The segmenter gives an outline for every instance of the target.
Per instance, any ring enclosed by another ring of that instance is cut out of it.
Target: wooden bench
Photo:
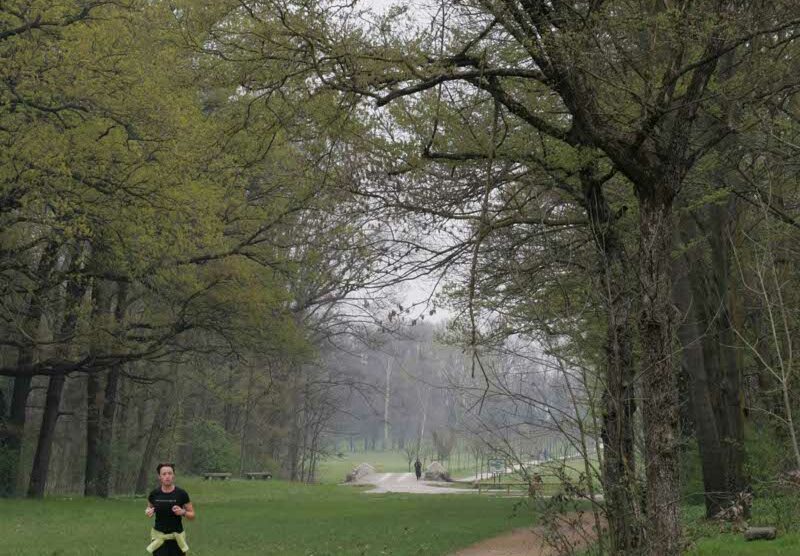
[[[271,479],[272,477],[271,472],[246,472],[244,474],[248,480],[260,479],[263,480]]]
[[[226,480],[232,477],[232,473],[216,472],[203,473],[204,480],[211,480],[215,479]]]

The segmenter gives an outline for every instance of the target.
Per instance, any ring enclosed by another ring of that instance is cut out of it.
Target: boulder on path
[[[427,468],[423,476],[424,480],[439,481],[445,481],[450,482],[451,478],[449,474],[445,468],[441,463],[434,461]]]
[[[367,463],[362,463],[357,466],[353,468],[351,472],[347,474],[345,481],[348,482],[356,482],[365,476],[375,473],[375,468],[371,465]]]

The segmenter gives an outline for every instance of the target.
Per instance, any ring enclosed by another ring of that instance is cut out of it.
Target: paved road
[[[374,485],[374,489],[365,492],[372,493],[389,493],[440,494],[469,493],[477,493],[474,489],[453,488],[447,487],[448,483],[421,480],[417,481],[414,473],[376,473],[362,477],[358,482],[348,484],[367,484]]]

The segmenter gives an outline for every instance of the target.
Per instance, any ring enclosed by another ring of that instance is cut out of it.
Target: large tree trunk
[[[12,496],[16,494],[23,435],[25,426],[27,401],[30,393],[32,377],[19,375],[14,378],[8,420],[2,432],[0,443],[0,448],[8,462],[0,474],[0,497]],[[22,349],[18,358],[18,365],[26,365],[33,362],[33,346],[27,346]]]
[[[584,199],[592,233],[600,261],[599,273],[602,289],[601,295],[607,318],[604,379],[602,436],[604,449],[603,460],[603,477],[606,509],[612,554],[633,554],[640,550],[644,537],[644,525],[637,484],[634,443],[634,413],[636,409],[634,388],[635,372],[633,357],[633,323],[631,317],[632,293],[630,289],[631,278],[624,247],[613,226],[613,217],[604,197],[601,184],[586,172],[582,177],[584,189]]]
[[[735,351],[730,309],[732,293],[729,286],[730,263],[728,259],[727,220],[722,207],[712,207],[710,216],[701,220],[710,222],[710,228],[703,230],[707,237],[709,268],[704,252],[697,253],[697,246],[685,253],[686,265],[675,291],[677,304],[685,315],[679,332],[690,383],[690,396],[696,423],[695,427],[703,469],[706,511],[708,517],[713,517],[736,501],[737,495],[748,487],[744,467],[744,415],[741,397],[741,379]],[[687,246],[698,238],[700,233],[692,222],[687,221],[682,226]]]
[[[682,271],[677,273],[674,285],[674,296],[676,305],[681,314],[678,336],[682,345],[682,360],[689,383],[688,387],[689,403],[693,417],[695,434],[700,455],[705,495],[706,511],[709,518],[718,512],[717,493],[725,491],[722,468],[723,457],[716,417],[712,406],[710,386],[703,351],[702,331],[705,331],[705,320],[701,318],[702,308],[697,305],[701,302],[692,296],[689,277],[689,265],[680,264]]]
[[[31,387],[32,377],[28,375],[17,375],[14,379],[8,419],[5,429],[0,431],[0,448],[8,459],[9,464],[0,475],[0,497],[10,496],[16,493],[19,476],[19,466],[26,419],[26,409]],[[36,338],[43,313],[43,305],[41,301],[34,292],[31,296],[28,305],[28,314],[24,328],[32,338]],[[49,279],[56,261],[58,247],[55,242],[51,242],[46,247],[34,271],[45,281]],[[26,340],[19,349],[17,357],[17,366],[23,368],[34,362],[36,345]]]
[[[732,207],[711,207],[711,230],[709,236],[712,258],[712,293],[706,297],[707,316],[715,315],[714,322],[715,337],[707,335],[704,339],[704,352],[714,355],[715,366],[712,373],[719,385],[717,403],[713,404],[719,425],[721,445],[723,451],[725,475],[725,495],[719,502],[720,510],[735,502],[739,494],[748,489],[749,483],[744,467],[746,454],[744,444],[744,416],[741,373],[736,352],[731,309],[734,295],[730,287],[731,265],[730,261],[729,224]]]
[[[672,208],[673,194],[680,179],[638,188],[640,217],[639,258],[639,276],[641,291],[641,303],[639,325],[642,348],[642,367],[641,374],[647,494],[648,551],[654,556],[676,556],[682,553],[682,541],[680,517],[680,491],[678,385],[673,360],[673,316],[671,270],[673,235]]]
[[[50,377],[45,402],[45,407],[35,453],[28,490],[28,496],[39,498],[44,496],[46,486],[55,431],[60,410],[61,399],[66,375],[55,375]],[[59,350],[63,356],[68,356],[70,352],[71,337],[75,332],[77,328],[80,306],[87,288],[86,283],[80,277],[68,280],[65,294],[64,317],[59,334],[60,341],[65,342]],[[76,266],[83,266],[80,260]]]
[[[99,446],[102,426],[103,409],[105,404],[105,390],[101,373],[90,373],[87,377],[87,408],[86,447],[84,496],[96,496],[98,489]],[[92,311],[91,320],[94,330],[104,330],[108,328],[113,302],[113,297],[108,284],[96,279],[92,289]],[[92,351],[96,353],[103,351],[104,336],[93,338]]]
[[[134,478],[131,472],[129,453],[133,451],[135,444],[131,438],[135,431],[134,423],[130,417],[133,413],[130,409],[127,397],[127,388],[125,379],[120,369],[117,387],[117,394],[116,399],[122,402],[114,405],[119,407],[119,415],[114,419],[113,437],[117,439],[118,449],[114,455],[112,466],[115,471],[114,475],[113,490],[117,492],[130,492],[134,484]]]
[[[119,385],[121,369],[120,365],[115,365],[108,373],[105,391],[103,411],[101,417],[101,424],[98,441],[97,452],[97,469],[96,496],[105,497],[110,496],[112,472],[111,458],[112,452],[111,448],[113,437],[114,425],[117,403],[117,392]]]
[[[31,497],[40,498],[44,496],[47,481],[50,459],[56,426],[59,415],[60,403],[66,378],[63,374],[50,377],[45,400],[45,407],[40,430],[27,494]]]
[[[97,496],[97,480],[98,452],[100,431],[104,401],[103,397],[104,389],[101,383],[101,377],[99,373],[90,373],[87,378],[87,419],[86,440],[87,446],[86,450],[84,496]]]
[[[116,365],[107,372],[105,388],[103,390],[101,375],[92,373],[87,378],[87,444],[84,495],[89,496],[107,497],[110,489],[111,464],[110,459],[117,391],[121,366]],[[114,296],[111,291],[99,292],[106,285],[101,285],[97,288],[94,321],[104,327],[113,310],[113,320],[116,325],[123,324],[126,306],[127,287],[121,283],[116,295],[116,307],[114,307]]]

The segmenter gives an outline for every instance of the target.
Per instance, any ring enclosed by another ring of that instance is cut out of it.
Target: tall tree
[[[626,2],[534,3],[509,0],[460,3],[451,14],[449,33],[443,42],[422,34],[415,42],[416,51],[401,50],[402,38],[389,35],[387,23],[371,37],[352,27],[350,34],[312,36],[313,50],[326,53],[314,60],[321,79],[339,71],[352,78],[339,86],[374,97],[380,105],[451,82],[464,83],[488,93],[507,110],[530,126],[534,134],[544,134],[570,146],[599,150],[630,183],[639,205],[638,257],[639,301],[638,329],[642,348],[641,384],[647,481],[647,550],[653,554],[679,554],[682,548],[679,512],[679,448],[677,375],[671,354],[674,326],[671,297],[671,256],[674,232],[673,205],[688,173],[709,150],[732,131],[726,105],[717,101],[721,97],[735,97],[743,105],[779,91],[787,83],[767,77],[776,66],[773,49],[795,46],[792,37],[799,22],[792,3],[772,3],[767,11],[758,3],[711,2],[630,4]],[[753,69],[748,83],[720,78],[719,58],[731,53],[737,63]]]

